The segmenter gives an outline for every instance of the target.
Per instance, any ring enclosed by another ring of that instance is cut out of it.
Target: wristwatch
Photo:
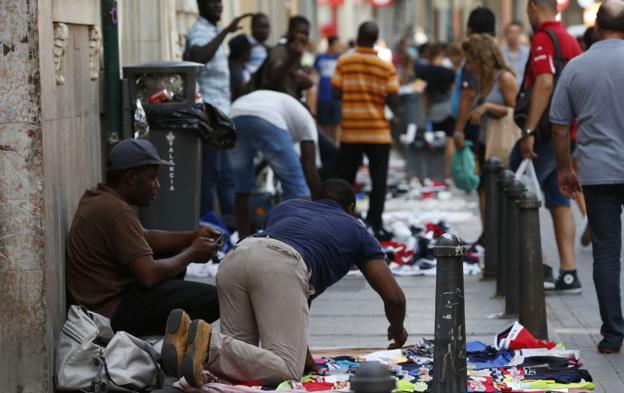
[[[535,130],[529,129],[526,129],[522,130],[522,137],[523,139],[528,137],[535,136]]]

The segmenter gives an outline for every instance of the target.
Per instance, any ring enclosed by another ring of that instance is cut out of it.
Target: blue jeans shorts
[[[240,116],[233,119],[237,132],[237,145],[228,152],[232,168],[236,193],[248,193],[256,188],[256,183],[254,165],[254,159],[259,152],[266,159],[282,186],[284,199],[301,198],[308,198],[311,194],[304,175],[298,154],[295,150],[290,134],[287,130],[282,129],[263,119],[255,116]]]
[[[562,206],[566,207],[570,207],[570,198],[562,194],[559,189],[556,165],[556,161],[553,148],[551,142],[535,142],[534,151],[538,156],[533,161],[533,162],[538,179],[544,195],[545,207],[550,208]],[[509,164],[511,170],[516,171],[522,161],[522,157],[519,149],[520,141],[514,145],[510,157]]]

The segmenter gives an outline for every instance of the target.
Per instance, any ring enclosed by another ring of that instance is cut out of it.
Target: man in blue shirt
[[[314,63],[314,68],[319,77],[318,82],[318,88],[316,112],[318,124],[323,132],[336,143],[337,137],[337,129],[341,119],[341,102],[333,97],[332,92],[331,80],[335,70],[338,59],[342,52],[342,46],[337,36],[331,36],[327,38],[328,45],[328,49],[326,53],[318,55]]]
[[[307,349],[307,340],[309,317],[309,302],[342,277],[355,265],[359,268],[370,285],[382,297],[389,326],[387,336],[391,342],[389,349],[400,348],[407,339],[407,333],[403,325],[405,316],[405,296],[389,270],[379,243],[367,231],[364,225],[354,218],[355,198],[351,185],[342,180],[330,179],[322,184],[317,201],[289,200],[275,207],[268,216],[264,232],[241,241],[221,263],[217,277],[217,285],[221,317],[221,332],[212,331],[211,325],[202,320],[193,320],[187,334],[183,326],[189,326],[189,317],[179,310],[171,312],[165,344],[169,349],[176,342],[176,351],[163,351],[163,364],[181,364],[182,373],[188,382],[197,387],[203,383],[202,371],[204,367],[213,373],[234,381],[255,381],[264,385],[276,385],[285,380],[299,380],[305,370],[313,367],[313,361]]]

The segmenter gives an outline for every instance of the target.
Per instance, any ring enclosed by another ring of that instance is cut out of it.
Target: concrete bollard
[[[519,320],[537,339],[548,340],[546,310],[544,292],[539,212],[540,203],[534,193],[524,191],[517,200],[519,211],[519,242],[521,246],[519,252],[520,271],[519,282],[522,299],[519,305]]]
[[[485,260],[483,273],[482,275],[483,279],[490,279],[496,277],[497,267],[497,260],[499,239],[498,220],[498,197],[497,178],[502,171],[503,167],[498,157],[492,157],[486,161],[484,166],[486,199],[484,223],[485,245]]]
[[[507,232],[508,228],[507,221],[507,208],[506,199],[504,196],[504,190],[515,178],[515,174],[510,170],[503,170],[499,175],[497,179],[498,195],[497,201],[498,203],[498,218],[499,218],[497,227],[498,237],[498,241],[496,259],[497,259],[496,282],[496,297],[500,298],[505,296],[506,275],[506,267],[505,262],[507,243]]]
[[[463,258],[465,251],[462,240],[458,236],[446,233],[437,240],[434,251],[437,262],[436,274],[435,328],[433,393],[465,393],[467,388],[466,340],[465,331],[464,287],[463,276]]]
[[[513,179],[505,189],[507,213],[507,224],[508,226],[505,258],[506,270],[505,309],[505,317],[517,317],[519,310],[519,252],[520,248],[519,239],[519,212],[517,200],[520,195],[528,189],[523,182]]]
[[[349,379],[351,390],[356,393],[391,393],[396,387],[396,381],[387,368],[379,362],[375,361],[367,362],[361,365],[353,376]]]

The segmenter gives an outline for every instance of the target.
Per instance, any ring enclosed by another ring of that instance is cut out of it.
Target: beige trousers
[[[207,369],[215,374],[237,381],[256,381],[271,386],[290,379],[300,379],[303,374],[306,356],[309,315],[308,298],[311,293],[308,270],[299,253],[283,242],[268,238],[247,238],[236,246],[222,261],[216,278],[220,310],[221,333],[213,332],[209,350]]]

